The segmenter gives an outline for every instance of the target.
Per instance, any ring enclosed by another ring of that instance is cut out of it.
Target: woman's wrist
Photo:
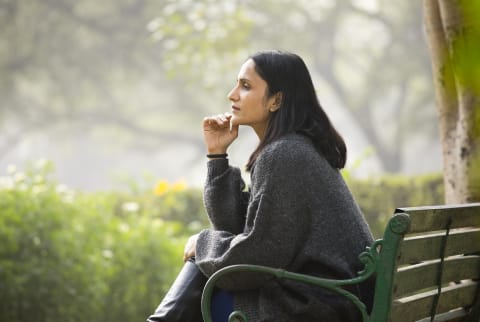
[[[206,156],[208,159],[225,159],[229,156],[228,155],[225,151],[225,153],[207,153]]]
[[[222,158],[224,159],[228,157],[227,150],[226,148],[211,148],[213,149],[207,148],[207,150],[206,157],[209,159],[217,159]]]

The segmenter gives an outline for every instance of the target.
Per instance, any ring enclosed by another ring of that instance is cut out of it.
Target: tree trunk
[[[469,0],[424,0],[425,25],[430,48],[439,122],[443,152],[444,167],[445,203],[462,203],[480,200],[480,90],[479,81],[480,75],[475,56],[478,61],[480,47],[478,43],[480,29],[478,19],[475,14],[470,13],[479,11],[471,8],[473,2]]]

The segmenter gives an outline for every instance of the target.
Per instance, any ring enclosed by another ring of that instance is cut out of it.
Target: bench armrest
[[[201,304],[202,314],[204,322],[212,322],[211,313],[211,299],[214,287],[218,280],[227,275],[242,272],[253,272],[272,275],[280,279],[288,279],[318,286],[335,292],[347,298],[354,303],[361,312],[363,321],[368,321],[368,313],[365,305],[357,296],[342,288],[342,286],[357,284],[366,280],[374,273],[376,269],[375,265],[378,255],[377,248],[381,242],[381,240],[375,242],[372,247],[367,247],[367,250],[359,256],[360,260],[365,264],[365,268],[355,278],[342,280],[327,279],[314,276],[291,272],[286,270],[256,265],[241,264],[228,266],[216,272],[209,278],[203,291]],[[230,315],[229,322],[248,322],[243,313],[239,311],[235,311]]]

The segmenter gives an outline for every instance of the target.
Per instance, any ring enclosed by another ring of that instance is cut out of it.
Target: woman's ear
[[[274,94],[272,98],[272,102],[270,108],[269,107],[270,112],[276,112],[281,106],[283,98],[283,94],[282,92],[278,92]]]

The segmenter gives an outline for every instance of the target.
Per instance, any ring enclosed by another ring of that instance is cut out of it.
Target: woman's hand
[[[196,244],[198,236],[198,234],[190,236],[185,246],[184,251],[183,261],[186,262],[189,258],[194,257],[196,253],[195,248],[196,250]]]
[[[231,121],[232,115],[228,113],[224,113],[226,114],[221,114],[204,118],[203,123],[204,140],[207,148],[207,152],[211,154],[221,154],[226,153],[227,149],[232,142],[237,138],[238,134],[238,125],[231,125]]]

